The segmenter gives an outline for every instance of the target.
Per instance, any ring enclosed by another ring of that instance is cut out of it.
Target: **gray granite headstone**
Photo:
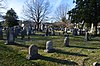
[[[94,66],[100,66],[100,64],[98,62],[94,62],[93,65]]]
[[[65,32],[66,33],[67,33],[67,29],[66,26],[64,30]]]
[[[18,34],[19,36],[20,31],[20,27],[15,27],[15,34],[14,34],[17,39]]]
[[[8,29],[8,31],[7,40],[5,44],[14,44],[14,38],[15,40],[14,33],[14,28],[12,27]]]
[[[78,34],[78,29],[74,28],[73,31],[73,36],[77,36]]]
[[[46,36],[49,36],[49,30],[50,29],[46,28],[46,34],[45,32]]]
[[[23,28],[21,28],[21,39],[23,40],[24,39],[26,34],[26,30]]]
[[[64,40],[64,46],[68,47],[69,45],[69,36],[66,36]]]
[[[51,41],[47,41],[46,44],[46,50],[43,51],[45,52],[49,52],[47,53],[52,52],[54,51],[53,47],[53,43]]]
[[[29,50],[27,58],[30,60],[38,59],[39,57],[38,51],[38,47],[35,45],[31,45],[29,48]]]
[[[88,32],[86,32],[85,35],[84,40],[86,41],[90,40],[90,37]]]
[[[56,35],[55,34],[54,28],[52,28],[51,31],[52,36]]]

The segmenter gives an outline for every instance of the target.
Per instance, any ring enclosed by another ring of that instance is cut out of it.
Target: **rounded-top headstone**
[[[47,41],[46,44],[46,50],[43,51],[46,52],[53,52],[54,51],[53,46],[53,45],[52,41]]]
[[[69,45],[69,37],[65,37],[64,42],[64,46],[68,47]]]
[[[28,60],[29,59],[35,59],[39,58],[38,49],[39,48],[35,45],[31,45],[29,48]]]
[[[46,49],[51,50],[49,49],[53,49],[52,45],[54,44],[50,41],[47,41],[46,44]]]
[[[35,45],[31,45],[29,48],[29,54],[31,55],[38,54],[38,47]]]
[[[98,62],[94,62],[93,65],[94,66],[98,66]]]

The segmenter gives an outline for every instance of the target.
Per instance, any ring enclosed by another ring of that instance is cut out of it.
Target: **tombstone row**
[[[33,44],[33,46],[32,44],[29,48],[29,52],[27,56],[27,59],[30,59],[28,60],[33,59],[38,59],[40,55],[39,53],[38,55],[38,47],[37,46]],[[44,52],[49,53],[56,51],[55,50],[53,47],[53,42],[51,41],[47,41],[46,44],[46,50],[45,48]],[[65,46],[69,46],[69,39],[68,38],[64,40],[64,44]],[[67,41],[68,41],[68,42],[67,43]]]

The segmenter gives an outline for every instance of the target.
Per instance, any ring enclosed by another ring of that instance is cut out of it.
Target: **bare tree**
[[[62,5],[58,5],[60,6],[56,9],[55,14],[55,18],[57,21],[61,21],[65,22],[65,21],[67,18],[68,7],[67,6],[69,5],[65,4],[60,4]]]
[[[23,9],[24,16],[25,16],[29,19],[36,23],[37,30],[40,30],[40,26],[41,22],[45,21],[49,12],[49,10],[50,4],[48,0],[47,1],[45,0],[28,0],[30,1],[26,1],[26,2]]]

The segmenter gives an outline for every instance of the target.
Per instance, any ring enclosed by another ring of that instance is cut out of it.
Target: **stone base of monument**
[[[46,50],[48,49],[44,50],[44,52],[49,53],[51,53],[55,51],[55,49]]]
[[[32,56],[31,55],[27,55],[26,58],[29,60],[36,60],[40,58],[40,54],[36,54]]]

